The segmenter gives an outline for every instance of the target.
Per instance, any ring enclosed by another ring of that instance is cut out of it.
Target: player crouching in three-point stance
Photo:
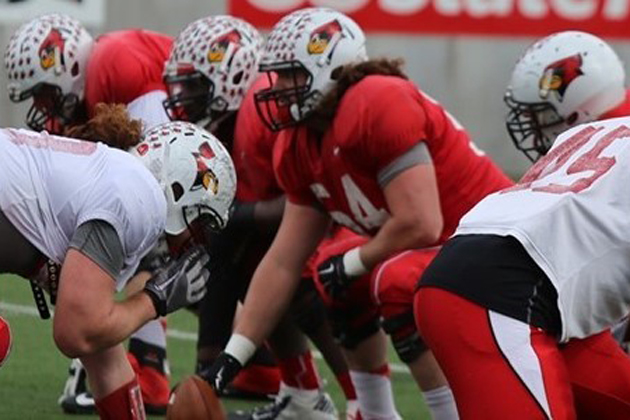
[[[204,266],[208,258],[203,247],[194,245],[207,228],[221,228],[227,221],[229,207],[234,196],[235,177],[233,165],[223,146],[210,134],[188,123],[166,123],[140,137],[141,123],[128,120],[123,107],[103,107],[92,120],[70,132],[91,140],[106,139],[113,145],[136,145],[131,154],[97,143],[24,130],[0,129],[0,148],[3,159],[0,171],[0,272],[17,274],[34,280],[50,293],[51,301],[57,301],[52,332],[56,345],[67,357],[79,357],[84,364],[100,416],[104,419],[142,419],[145,415],[138,384],[121,342],[147,321],[192,304],[203,297],[208,274]],[[173,253],[173,259],[156,272],[141,291],[122,301],[115,301],[115,292],[124,287],[143,257],[165,231]],[[42,290],[34,285],[38,308],[44,313],[48,310]],[[32,267],[41,267],[36,273]]]
[[[517,419],[630,418],[630,360],[608,333],[609,328],[629,313],[630,307],[629,262],[630,198],[626,191],[630,178],[630,118],[619,118],[575,127],[558,137],[554,145],[525,175],[517,185],[487,197],[463,217],[454,238],[448,241],[422,277],[415,300],[415,317],[422,334],[443,369],[454,392],[460,416],[465,419]],[[480,392],[480,388],[493,389],[492,393]]]

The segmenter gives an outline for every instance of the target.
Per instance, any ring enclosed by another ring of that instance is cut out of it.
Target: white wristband
[[[236,358],[243,367],[251,357],[252,357],[256,350],[256,345],[250,339],[243,335],[239,334],[233,334],[231,337],[224,350],[224,352]]]
[[[346,274],[351,277],[357,277],[366,274],[369,270],[365,266],[362,261],[360,257],[360,247],[357,247],[345,253],[343,257],[344,270]]]

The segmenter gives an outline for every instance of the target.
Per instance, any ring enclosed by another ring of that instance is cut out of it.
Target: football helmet
[[[365,45],[365,36],[362,30],[352,19],[337,11],[326,8],[306,8],[294,12],[281,19],[273,28],[266,43],[259,70],[267,73],[270,78],[271,87],[260,91],[255,96],[258,112],[270,129],[276,131],[299,122],[315,108],[322,96],[326,94],[334,84],[333,71],[339,67],[354,62],[368,60]],[[275,72],[279,79],[283,77],[293,81],[281,86],[272,77]]]
[[[93,39],[80,22],[70,16],[59,14],[51,14],[38,17],[22,25],[11,37],[4,56],[4,61],[9,81],[8,85],[9,97],[14,102],[20,102],[33,97],[33,103],[27,114],[26,122],[29,127],[37,131],[44,129],[57,132],[62,129],[56,125],[66,125],[73,120],[84,96],[85,79],[87,63],[94,43]]]
[[[248,89],[256,78],[263,42],[261,35],[253,26],[241,19],[224,15],[203,18],[191,23],[178,35],[164,69],[164,80],[168,90],[169,97],[164,102],[165,110],[171,119],[189,121],[205,127],[230,112],[238,110]]]
[[[547,152],[557,135],[574,125],[595,120],[623,102],[626,94],[625,85],[625,72],[621,60],[608,44],[598,37],[584,32],[574,31],[566,31],[553,34],[535,43],[527,49],[514,68],[504,99],[510,110],[506,119],[507,129],[516,147],[534,161]]]
[[[232,161],[226,149],[217,138],[205,130],[191,123],[176,121],[158,125],[144,133],[141,142],[130,151],[137,156],[158,180],[165,194],[167,202],[167,212],[166,233],[170,235],[179,235],[194,222],[199,222],[202,218],[204,226],[219,231],[227,224],[230,208],[234,199],[236,188],[236,172]]]

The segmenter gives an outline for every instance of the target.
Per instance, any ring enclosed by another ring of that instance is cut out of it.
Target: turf
[[[69,361],[55,348],[51,332],[51,321],[40,320],[34,313],[35,308],[28,283],[16,277],[0,275],[0,314],[10,323],[14,337],[13,349],[9,358],[0,370],[0,419],[6,420],[49,419],[94,419],[95,416],[64,415],[57,404],[57,399],[61,392],[66,378]],[[184,376],[192,373],[194,365],[195,343],[191,338],[196,329],[196,318],[187,311],[181,311],[169,317],[169,329],[188,333],[178,337],[170,336],[168,342],[168,352],[172,373],[173,385]],[[419,392],[408,373],[393,372],[392,376],[396,401],[400,413],[404,419],[428,419],[429,417]],[[329,370],[320,360],[319,367],[326,384],[326,389],[332,396],[338,408],[343,412],[344,402],[342,394]],[[224,400],[227,410],[252,407],[256,404],[231,400]],[[394,355],[391,361],[399,363]],[[30,307],[32,311],[24,311]]]

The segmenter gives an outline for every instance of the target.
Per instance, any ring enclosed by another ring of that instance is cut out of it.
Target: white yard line
[[[24,315],[36,317],[39,317],[36,307],[27,305],[16,304],[4,301],[0,301],[0,312],[6,312],[20,315]],[[175,328],[167,328],[167,336],[171,338],[186,341],[196,341],[198,337],[196,333],[174,329]],[[409,370],[405,365],[397,363],[390,363],[391,372],[408,374]],[[318,360],[323,358],[319,351],[314,351],[314,355]]]

